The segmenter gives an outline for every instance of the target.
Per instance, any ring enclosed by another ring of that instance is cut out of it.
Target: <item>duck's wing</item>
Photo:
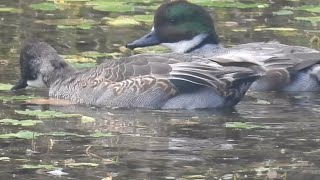
[[[96,68],[83,75],[83,79],[95,85],[99,84],[99,82],[106,82],[115,84],[116,82],[130,81],[135,78],[135,81],[139,81],[146,77],[150,77],[154,79],[154,81],[161,80],[168,80],[180,91],[189,91],[194,88],[204,86],[213,88],[222,93],[226,88],[233,87],[233,83],[241,80],[245,78],[257,77],[257,76],[261,75],[248,68],[242,67],[236,67],[232,66],[224,67],[216,63],[212,63],[209,65],[206,63],[202,63],[202,58],[194,56],[193,57],[179,54],[165,54],[163,55],[138,55],[118,60],[111,60],[107,61]],[[131,83],[135,85],[139,83]],[[150,82],[152,85],[154,82]]]
[[[287,69],[289,72],[294,73],[320,63],[320,53],[318,52],[314,52],[310,53],[304,53],[288,54],[287,56],[281,57],[273,57],[265,60],[264,62],[264,66],[268,69]]]
[[[251,51],[257,54],[263,55],[262,54],[266,55],[267,54],[272,55],[272,54],[279,57],[289,55],[287,54],[307,53],[315,53],[320,51],[306,47],[298,46],[294,46],[282,44],[276,41],[270,41],[268,42],[257,42],[244,44],[236,45],[229,49],[232,50],[242,50]]]
[[[266,86],[265,90],[275,90],[280,89],[284,87],[289,83],[290,83],[303,72],[308,72],[311,76],[315,77],[318,82],[320,79],[320,52],[316,50],[304,47],[298,46],[291,46],[280,44],[276,42],[270,42],[266,43],[251,43],[237,46],[233,48],[228,49],[228,52],[224,54],[219,54],[215,56],[208,58],[224,66],[240,66],[249,68],[258,72],[264,72],[264,76],[258,80],[255,84],[264,85]]]
[[[159,76],[160,75],[167,76],[172,70],[171,64],[181,63],[183,62],[187,63],[195,61],[197,58],[200,62],[200,57],[193,57],[182,54],[168,53],[170,54],[154,55],[149,54],[137,55],[128,57],[117,60],[107,60],[102,64],[93,69],[88,71],[87,76],[96,79],[112,82],[119,82],[131,78],[139,76],[150,75],[150,76],[155,75]],[[211,62],[210,67],[220,67],[222,66],[215,63]]]
[[[267,69],[290,69],[291,72],[298,71],[311,66],[320,62],[320,51],[306,47],[298,46],[293,46],[281,44],[278,42],[272,41],[270,42],[265,42],[251,43],[239,45],[232,48],[233,50],[244,51],[248,54],[253,58],[255,58],[258,63],[263,65]]]
[[[215,55],[207,58],[211,59],[211,60],[224,66],[239,66],[246,67],[257,70],[264,71],[279,69],[289,70],[291,74],[314,65],[320,63],[320,52],[316,50],[310,48],[298,46],[292,46],[281,44],[277,42],[272,41],[272,42],[249,43],[236,46],[228,49],[226,53]]]
[[[243,96],[250,86],[252,82],[261,75],[248,68],[236,67],[228,67],[222,68],[210,66],[206,64],[185,62],[175,62],[177,63],[165,64],[168,66],[162,66],[159,71],[154,70],[153,72],[160,72],[158,73],[153,73],[142,75],[133,76],[118,82],[111,83],[108,87],[108,91],[116,92],[112,96],[108,96],[105,101],[111,100],[116,97],[116,100],[112,101],[118,103],[120,102],[130,102],[131,106],[139,106],[136,102],[142,102],[143,106],[153,106],[160,105],[163,103],[158,103],[151,105],[145,103],[156,102],[163,102],[168,100],[175,96],[186,94],[193,94],[201,91],[204,89],[211,89],[212,93],[226,100],[225,106],[234,106]],[[158,64],[154,69],[161,67]],[[124,101],[122,98],[126,97]]]
[[[261,75],[248,68],[232,66],[224,67],[216,63],[211,62],[211,63],[203,62],[208,60],[204,58],[195,56],[190,56],[182,54],[168,53],[170,54],[156,55],[138,55],[118,60],[114,60],[107,62],[101,66],[101,70],[95,72],[102,72],[104,79],[108,82],[119,82],[137,78],[138,77],[153,77],[155,81],[159,79],[164,80],[168,80],[181,92],[194,90],[199,87],[204,86],[212,88],[223,94],[227,88],[234,87],[234,83],[242,80],[246,78],[252,78]]]
[[[222,67],[215,67],[206,65],[208,64],[196,63],[177,63],[171,65],[172,69],[167,78],[179,89],[179,92],[191,92],[196,90],[197,88],[208,87],[218,92],[218,94],[223,95],[227,94],[232,89],[237,87],[241,81],[252,81],[257,78],[261,74],[255,72],[252,70],[247,68],[230,66],[221,68]]]

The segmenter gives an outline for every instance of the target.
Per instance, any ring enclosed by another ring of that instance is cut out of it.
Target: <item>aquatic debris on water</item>
[[[62,171],[63,169],[64,168],[59,168],[57,169],[56,169],[52,171],[48,171],[47,173],[55,176],[60,176],[66,175],[70,174]]]
[[[40,123],[43,123],[43,121],[37,120],[24,120],[8,119],[1,119],[0,122],[0,124],[8,125],[17,126],[33,126]]]
[[[0,90],[3,91],[7,91],[12,90],[10,89],[14,86],[10,84],[8,84],[0,83]]]
[[[266,129],[271,127],[264,125],[254,125],[250,123],[244,122],[245,123],[241,122],[227,122],[225,125],[226,128],[244,129]]]
[[[51,170],[56,169],[56,167],[52,165],[47,164],[43,164],[33,165],[24,164],[24,165],[19,166],[23,169],[42,169]]]
[[[78,117],[82,117],[82,115],[80,114],[67,114],[60,112],[55,111],[51,111],[47,110],[47,111],[36,110],[32,110],[26,109],[25,111],[15,110],[16,113],[22,115],[36,116],[36,117],[40,119],[55,118],[67,118]]]

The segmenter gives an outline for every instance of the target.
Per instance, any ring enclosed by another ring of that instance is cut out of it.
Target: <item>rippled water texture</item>
[[[320,97],[318,93],[299,93],[295,94],[273,93],[249,93],[234,109],[226,111],[161,111],[100,109],[79,105],[64,105],[58,102],[46,102],[48,91],[28,89],[17,94],[7,91],[0,91],[0,179],[58,179],[92,179],[106,180],[119,179],[127,180],[158,179],[270,179],[311,180],[320,179],[320,105]],[[33,39],[44,40],[56,48],[66,59],[75,60],[78,66],[91,66],[105,58],[114,58],[143,52],[158,53],[166,50],[157,47],[131,52],[122,47],[126,43],[146,33],[151,28],[152,14],[161,1],[144,0],[130,1],[114,1],[115,6],[106,10],[103,6],[93,5],[100,0],[81,0],[77,2],[64,0],[47,1],[48,4],[37,4],[45,1],[38,0],[1,0],[0,7],[0,83],[14,84],[19,75],[18,56],[22,44],[27,40]],[[228,46],[245,42],[276,40],[288,44],[319,48],[320,24],[320,6],[318,0],[279,0],[241,1],[246,4],[259,3],[255,8],[244,8],[242,3],[230,8],[232,2],[215,7],[212,4],[217,2],[194,0],[194,2],[207,3],[217,26],[217,30],[222,42]],[[77,115],[73,117],[31,116],[19,114],[19,110],[47,110]],[[29,100],[13,100],[13,96],[20,98]],[[34,95],[38,99],[29,101]],[[308,21],[313,17],[312,23]]]

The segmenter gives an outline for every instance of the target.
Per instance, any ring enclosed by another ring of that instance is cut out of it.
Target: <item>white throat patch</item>
[[[208,35],[209,34],[200,34],[189,40],[185,40],[177,42],[171,43],[163,43],[160,45],[166,46],[164,47],[170,48],[173,52],[178,53],[184,53],[189,50],[201,43]]]
[[[43,88],[47,87],[43,81],[43,80],[42,76],[39,75],[36,80],[28,80],[27,82],[28,86],[38,88]]]

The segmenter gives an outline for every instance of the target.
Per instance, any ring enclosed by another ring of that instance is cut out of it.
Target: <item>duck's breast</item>
[[[211,108],[216,108],[223,107],[225,104],[225,97],[223,97],[216,92],[210,88],[203,88],[203,89],[196,91],[197,92],[178,94],[180,95],[175,96],[168,100],[162,108],[163,109],[190,109]]]

